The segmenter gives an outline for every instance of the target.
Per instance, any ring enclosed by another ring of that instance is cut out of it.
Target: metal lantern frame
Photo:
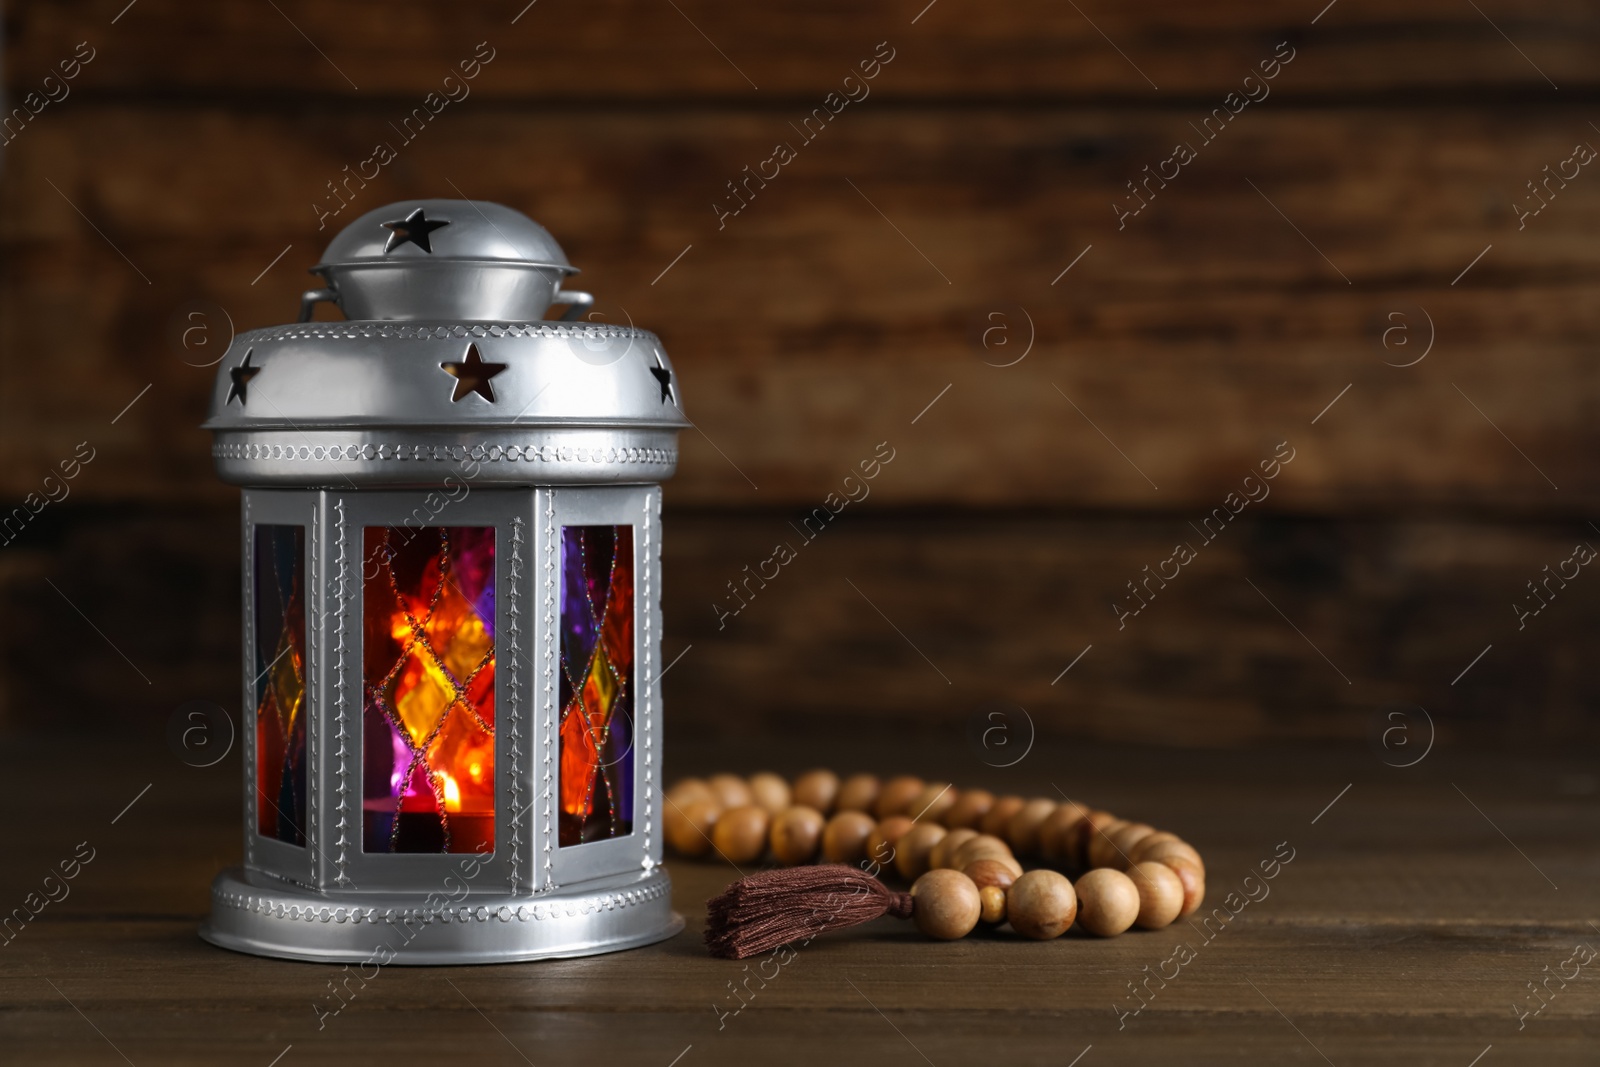
[[[490,962],[592,954],[651,943],[681,930],[662,863],[660,663],[661,487],[676,465],[676,434],[685,425],[667,358],[654,334],[630,327],[540,321],[547,303],[589,306],[587,294],[561,293],[558,279],[572,271],[548,234],[520,214],[489,203],[425,200],[392,205],[358,219],[336,238],[319,273],[334,284],[305,298],[349,302],[383,318],[274,327],[239,335],[219,372],[208,426],[220,475],[243,488],[244,708],[258,705],[256,530],[270,526],[303,528],[305,799],[303,846],[261,833],[256,729],[246,726],[244,751],[244,864],[218,875],[204,938],[224,948],[292,959],[360,962],[388,945],[385,962],[420,964]],[[493,851],[367,852],[363,841],[364,589],[371,579],[363,531],[493,526]],[[562,846],[559,833],[561,759],[559,662],[564,528],[631,527],[631,833]],[[432,232],[431,249],[378,247],[388,227],[421,211],[451,228]],[[398,281],[410,262],[425,272],[428,311],[453,310],[458,321],[410,320],[405,305],[418,284]],[[490,388],[463,396],[456,370],[465,360],[496,368]],[[363,291],[363,255],[381,284]]]

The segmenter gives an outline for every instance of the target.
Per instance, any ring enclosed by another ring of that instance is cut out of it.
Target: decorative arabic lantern
[[[208,422],[219,476],[243,488],[245,760],[244,864],[217,876],[205,939],[232,950],[298,959],[414,963],[488,962],[597,953],[659,941],[680,929],[661,862],[660,483],[675,471],[677,431],[686,426],[670,364],[654,334],[627,326],[543,321],[552,304],[574,319],[593,297],[560,288],[573,269],[549,233],[518,211],[484,202],[418,199],[365,214],[335,237],[315,271],[327,286],[305,294],[300,323],[241,333],[219,371]],[[349,321],[308,322],[317,301],[337,303]]]

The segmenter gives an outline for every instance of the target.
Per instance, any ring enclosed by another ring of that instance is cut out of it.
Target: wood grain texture
[[[17,538],[0,546],[0,721],[7,729],[160,717],[185,698],[234,699],[236,495],[214,479],[201,420],[217,357],[235,330],[285,321],[334,227],[383,202],[438,193],[504,201],[542,219],[564,243],[605,318],[656,328],[673,354],[690,416],[679,474],[668,486],[668,654],[693,646],[665,683],[684,729],[761,732],[789,720],[830,728],[868,716],[959,731],[978,701],[999,697],[1030,708],[1042,734],[1214,744],[1363,737],[1388,700],[1434,708],[1444,737],[1487,743],[1593,739],[1592,610],[1582,580],[1523,631],[1512,609],[1530,581],[1568,555],[1599,501],[1593,348],[1600,193],[1586,168],[1525,221],[1530,182],[1600,135],[1592,126],[1597,26],[1587,4],[1357,0],[1189,5],[883,3],[842,6],[521,2],[474,5],[90,2],[7,6],[5,87],[19,101],[84,39],[98,51],[63,98],[12,130],[0,183],[0,524],[82,443],[96,458]],[[870,494],[724,630],[712,605],[884,441],[897,452]],[[1283,442],[1296,454],[1270,493],[1123,631],[1111,606]],[[1282,40],[1296,57],[1212,142],[1195,129]],[[496,56],[411,142],[394,128],[483,40]],[[795,129],[882,40],[895,57],[814,141]],[[731,218],[728,186],[783,140],[798,153]],[[382,139],[399,153],[333,217],[328,183],[359,167]],[[1166,186],[1146,176],[1184,140],[1199,152]],[[40,671],[40,633],[72,658],[65,679]],[[727,727],[727,690],[771,696]],[[205,346],[178,340],[202,300]]]
[[[877,733],[837,740],[791,736],[771,761],[786,774],[820,759],[840,768],[905,769],[1027,794],[1050,792],[1052,781],[1098,804],[1179,829],[1206,853],[1211,907],[1284,842],[1295,854],[1260,899],[1210,937],[1182,926],[1103,941],[1073,935],[1045,944],[992,936],[934,945],[892,919],[815,941],[730,1016],[743,965],[708,959],[698,941],[704,901],[735,876],[724,865],[672,862],[675,902],[689,928],[665,944],[618,955],[526,965],[383,970],[319,1030],[316,1004],[338,968],[257,959],[210,948],[196,938],[212,874],[238,858],[237,757],[204,771],[182,766],[147,733],[112,748],[88,743],[64,766],[50,747],[8,747],[0,771],[22,791],[55,793],[49,817],[24,822],[0,877],[0,900],[17,903],[81,839],[97,850],[70,890],[2,949],[0,1034],[9,1055],[29,1064],[139,1063],[271,1062],[323,1063],[462,1056],[497,1062],[812,1063],[821,1055],[892,1062],[980,1063],[1002,1046],[1007,1061],[1066,1063],[1092,1044],[1088,1057],[1131,1064],[1272,1062],[1465,1065],[1491,1045],[1499,1063],[1587,1064],[1600,1008],[1587,981],[1574,981],[1521,1029],[1512,1010],[1535,980],[1599,937],[1583,919],[1597,908],[1593,769],[1568,757],[1472,758],[1444,749],[1405,773],[1378,766],[1364,749],[1272,750],[1250,754],[1043,746],[1007,773],[980,767],[968,752]],[[668,774],[753,767],[748,745],[673,745],[669,734]],[[1138,1015],[1120,1019],[1113,1006],[1133,1004],[1128,989],[1183,941],[1198,954]],[[151,789],[112,826],[110,820],[149,782]]]
[[[177,0],[144,0],[111,25],[122,4],[83,0],[55,3],[34,0],[9,7],[6,64],[20,84],[33,84],[86,37],[100,49],[84,91],[289,98],[420,94],[430,89],[482,40],[501,53],[477,92],[502,98],[654,101],[662,97],[742,98],[827,91],[885,38],[908,57],[881,91],[904,97],[1123,97],[1144,102],[1160,94],[1202,94],[1242,77],[1285,38],[1316,56],[1287,91],[1304,95],[1452,90],[1550,92],[1552,80],[1565,92],[1594,87],[1597,32],[1590,8],[1576,0],[1471,5],[1425,0],[1401,6],[1370,0],[1253,3],[1237,0],[1202,4],[1053,4],[1040,0],[985,6],[949,0],[879,0],[858,4],[775,3],[756,6],[699,0],[678,4],[505,0],[459,8],[437,5],[404,9],[371,0],[329,6],[302,0],[263,5],[231,0],[196,7]]]
[[[1387,712],[1403,707],[1421,745],[1424,707],[1441,742],[1522,746],[1539,742],[1594,743],[1600,689],[1588,667],[1597,618],[1591,573],[1543,588],[1550,605],[1536,614],[1527,582],[1544,580],[1581,542],[1600,544],[1584,523],[1290,518],[1245,512],[1208,545],[1182,516],[947,516],[884,512],[871,498],[849,506],[811,542],[796,528],[806,515],[669,512],[663,525],[666,689],[669,719],[690,737],[731,735],[758,746],[773,732],[798,727],[833,733],[870,722],[959,740],[989,701],[1024,708],[1038,735],[1219,747],[1282,741],[1358,741],[1388,728]],[[73,510],[70,500],[0,553],[0,720],[9,731],[52,733],[163,722],[186,699],[208,699],[238,711],[237,511]],[[1182,541],[1198,554],[1166,587],[1144,583]],[[1138,611],[1129,581],[1143,589],[1149,605],[1121,622],[1112,605]],[[779,569],[767,562],[780,542],[792,546],[796,559]],[[913,460],[908,448],[878,478]]]
[[[199,431],[216,352],[181,348],[176,327],[191,299],[210,299],[213,350],[229,331],[286,320],[333,224],[422,188],[515,203],[556,228],[608,319],[654,326],[673,352],[693,419],[672,501],[700,506],[800,505],[823,495],[877,440],[919,437],[927,443],[880,491],[894,505],[1103,507],[1144,510],[1207,507],[1278,441],[1307,442],[1304,460],[1268,507],[1317,512],[1420,505],[1567,515],[1600,496],[1600,475],[1580,458],[1595,449],[1592,287],[1600,196],[1581,177],[1519,231],[1514,205],[1525,184],[1591,131],[1580,106],[1471,110],[1280,107],[1271,99],[1249,111],[1120,230],[1111,205],[1124,182],[1169,154],[1200,110],[929,108],[848,111],[720,230],[712,205],[726,182],[795,134],[781,115],[745,110],[532,114],[473,101],[442,115],[320,235],[312,206],[326,182],[392,134],[389,112],[283,114],[90,105],[43,116],[9,161],[4,221],[3,490],[20,497],[82,439],[107,446],[77,490],[87,499],[224,500]],[[113,428],[109,421],[148,383],[151,392]]]
[[[79,840],[98,850],[69,895],[0,948],[0,1059],[22,1063],[768,1063],[1592,1064],[1600,1014],[1592,983],[1577,980],[1521,1029],[1513,1011],[1577,943],[1599,944],[1593,640],[1600,624],[1583,575],[1519,627],[1528,584],[1594,534],[1595,368],[1598,194],[1587,170],[1519,229],[1528,183],[1590,141],[1600,24],[1578,0],[1145,4],[877,0],[852,5],[518,1],[472,4],[26,0],[5,6],[4,86],[14,107],[85,40],[96,58],[6,146],[0,211],[0,520],[85,440],[97,458],[0,553],[0,767],[12,803],[0,908],[16,908]],[[674,356],[692,417],[665,529],[666,774],[835,768],[913,773],[1030,796],[1064,793],[1184,833],[1207,855],[1212,907],[1282,841],[1296,861],[1138,1016],[1118,1022],[1130,987],[1198,931],[1026,944],[986,937],[933,946],[889,921],[813,944],[737,1016],[722,1018],[743,968],[707,959],[699,943],[702,904],[734,875],[720,866],[672,862],[682,936],[621,956],[520,966],[385,971],[322,1028],[314,1008],[337,969],[229,955],[196,939],[213,873],[239,860],[239,754],[195,770],[165,747],[166,721],[183,700],[215,699],[238,719],[237,496],[214,480],[199,419],[227,332],[286,320],[334,226],[394,198],[439,194],[501,200],[556,231],[608,318],[657,328]],[[1284,440],[1296,456],[1272,488],[1120,629],[1114,606]],[[1121,229],[1114,204],[1284,40],[1297,58]],[[323,228],[329,183],[361,164],[482,40],[496,51],[481,75]],[[896,458],[812,544],[793,528],[885,440]],[[896,57],[813,143],[793,130],[883,40]],[[782,139],[799,154],[733,218],[713,206]],[[1027,757],[1003,771],[969,735],[998,701]],[[783,541],[798,555],[730,617],[729,590]],[[195,300],[208,301],[206,348],[176,341]]]

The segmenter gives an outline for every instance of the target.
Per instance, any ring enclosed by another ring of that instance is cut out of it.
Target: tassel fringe
[[[893,891],[871,875],[855,867],[835,864],[772,870],[742,878],[709,902],[705,942],[712,956],[738,960],[770,951],[783,945],[808,939],[824,931],[857,926],[887,914],[900,918],[910,918],[914,901],[910,894]]]

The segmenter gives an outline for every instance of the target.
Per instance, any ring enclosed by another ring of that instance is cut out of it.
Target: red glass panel
[[[254,650],[255,670],[257,831],[264,836],[302,847],[305,843],[307,786],[306,767],[306,644],[304,598],[304,528],[299,525],[256,525],[253,550]]]
[[[495,530],[491,527],[367,528],[364,534],[364,706],[363,839],[366,852],[485,852],[494,849]]]
[[[632,831],[633,799],[633,735],[634,595],[632,526],[565,526],[562,531],[560,774],[559,841],[565,846],[627,835]]]

